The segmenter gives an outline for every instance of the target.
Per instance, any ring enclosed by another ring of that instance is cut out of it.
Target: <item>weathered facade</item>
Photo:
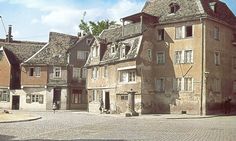
[[[112,112],[123,113],[126,111],[127,97],[127,92],[131,91],[135,91],[136,110],[142,113],[177,113],[200,114],[210,114],[222,112],[225,98],[232,98],[231,104],[236,104],[236,92],[235,70],[236,54],[235,49],[236,17],[223,2],[216,0],[154,0],[147,1],[141,13],[122,18],[124,26],[112,29],[104,30],[100,37],[96,39],[91,49],[91,53],[86,65],[88,67],[87,86],[89,97],[89,111],[94,112],[99,112],[99,99],[102,98],[104,102],[104,108]]]
[[[87,93],[85,87],[85,79],[86,70],[82,68],[87,58],[90,49],[89,47],[93,40],[93,38],[90,34],[80,39],[74,36],[58,33],[51,32],[49,36],[49,43],[27,60],[21,64],[21,70],[22,82],[21,86],[23,90],[28,91],[26,98],[28,105],[36,104],[40,105],[41,103],[43,109],[52,109],[52,104],[56,103],[58,109],[80,109],[84,110],[87,109]]]
[[[9,109],[19,109],[21,104],[25,106],[24,103],[24,93],[19,93],[16,91],[20,91],[21,87],[20,86],[21,75],[20,68],[20,63],[21,63],[35,53],[47,43],[34,42],[9,40],[9,41],[2,39],[0,41],[0,94],[0,108]]]
[[[0,85],[0,108],[6,109],[41,110],[47,110],[52,109],[52,104],[56,103],[58,109],[74,109],[87,110],[87,92],[85,87],[86,81],[86,69],[83,67],[88,57],[91,45],[94,39],[92,35],[87,35],[83,37],[78,37],[59,33],[51,32],[49,36],[49,43],[25,42],[11,40],[11,42],[6,42],[5,40],[1,40],[0,45],[1,46],[0,53],[0,70],[1,74]]]

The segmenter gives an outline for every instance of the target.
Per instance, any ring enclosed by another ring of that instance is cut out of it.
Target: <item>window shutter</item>
[[[8,101],[6,102],[10,102],[10,94],[8,92],[7,96],[6,100]]]
[[[31,96],[32,95],[28,94],[26,96],[26,103],[31,103]]]
[[[0,101],[2,101],[2,92],[0,90]]]
[[[43,99],[44,101],[43,96],[44,95],[39,95],[39,103],[42,104],[43,104]]]

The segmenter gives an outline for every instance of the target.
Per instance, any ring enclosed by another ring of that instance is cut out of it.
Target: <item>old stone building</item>
[[[123,26],[115,28],[111,28],[103,31],[100,36],[96,38],[91,50],[90,56],[86,64],[88,69],[87,82],[89,105],[89,112],[99,112],[99,99],[104,100],[104,109],[111,112],[122,113],[126,112],[127,94],[132,89],[135,93],[136,110],[141,113],[176,113],[199,114],[212,114],[222,112],[224,102],[226,98],[232,99],[232,104],[236,104],[236,71],[235,67],[236,57],[236,17],[230,10],[225,3],[218,0],[148,0],[141,12],[124,18],[122,18]]]
[[[19,109],[21,103],[22,104],[23,103],[21,95],[14,95],[15,91],[22,89],[21,88],[20,84],[21,78],[20,64],[24,61],[30,57],[44,46],[46,43],[39,42],[19,41],[13,40],[11,33],[11,27],[9,27],[9,33],[6,39],[0,39],[0,109]]]
[[[1,60],[0,63],[0,70],[1,74],[0,79],[0,108],[5,109],[42,110],[52,109],[52,104],[56,103],[58,109],[76,109],[87,110],[87,93],[85,88],[86,80],[86,69],[83,67],[89,54],[90,46],[93,42],[94,39],[92,35],[88,35],[81,37],[73,36],[60,33],[51,32],[49,35],[49,43],[23,42],[11,40],[11,42],[6,42],[5,40],[1,40],[0,45],[1,46],[0,53]]]

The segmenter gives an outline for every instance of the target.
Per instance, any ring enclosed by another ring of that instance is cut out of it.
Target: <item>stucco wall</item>
[[[10,87],[10,81],[11,67],[5,55],[5,53],[3,53],[3,55],[0,61],[0,87]]]

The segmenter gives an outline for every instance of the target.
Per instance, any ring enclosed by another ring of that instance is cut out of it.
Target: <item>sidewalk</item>
[[[20,113],[11,113],[7,114],[3,113],[0,113],[0,123],[6,123],[21,122],[30,121],[34,120],[41,119],[41,116],[28,114]]]

